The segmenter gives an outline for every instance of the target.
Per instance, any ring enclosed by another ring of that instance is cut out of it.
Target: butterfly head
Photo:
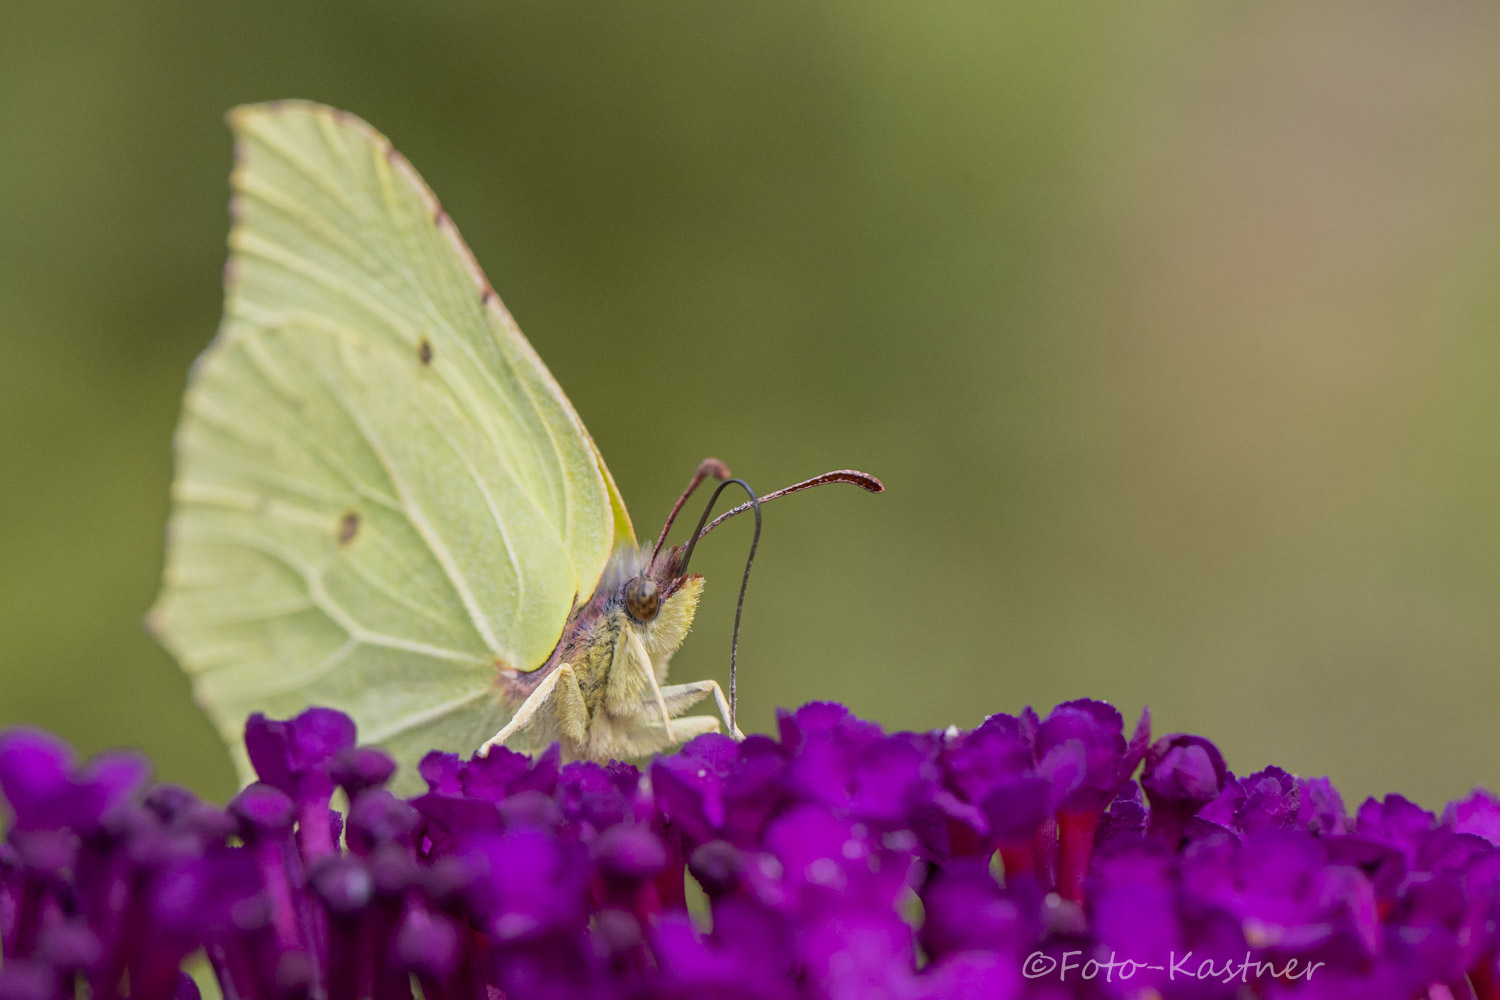
[[[703,591],[704,577],[695,573],[685,573],[682,546],[672,546],[653,555],[651,549],[622,548],[615,553],[597,592],[602,617],[618,616],[619,624],[636,631],[653,660],[670,656],[681,644],[690,628]]]
[[[683,546],[672,546],[663,551],[641,550],[629,573],[622,574],[617,597],[620,605],[637,624],[649,625],[674,606],[691,590],[695,596],[702,586],[702,576],[684,573]]]

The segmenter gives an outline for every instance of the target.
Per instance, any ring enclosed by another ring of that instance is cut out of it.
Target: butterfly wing
[[[224,319],[217,338],[193,368],[175,441],[176,469],[162,593],[148,620],[191,677],[195,695],[233,748],[251,711],[286,717],[313,703],[337,707],[353,716],[365,741],[385,744],[413,779],[420,754],[434,748],[471,752],[510,718],[496,682],[502,671],[537,669],[556,645],[574,600],[590,597],[614,545],[634,541],[628,516],[596,447],[561,390],[504,309],[431,191],[383,136],[352,115],[305,102],[242,107],[229,115],[237,146]]]

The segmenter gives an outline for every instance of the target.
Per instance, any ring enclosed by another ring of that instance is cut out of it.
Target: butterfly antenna
[[[755,526],[738,596],[732,634],[731,661],[729,680],[729,724],[732,732],[737,732],[737,650],[743,604],[762,526],[760,506],[761,500],[745,481],[735,478],[725,478],[714,491],[684,552],[678,575],[685,575],[693,551],[698,541],[707,531],[705,524],[721,493],[732,484],[740,486],[750,497],[743,507],[754,511]]]
[[[672,510],[653,554],[653,562],[677,513],[698,485],[710,474],[723,480],[714,491],[683,553],[677,574],[685,575],[693,552],[699,540],[724,521],[747,511],[754,511],[755,526],[738,597],[732,638],[729,689],[730,727],[736,729],[737,691],[737,649],[743,603],[761,529],[761,505],[765,502],[818,486],[847,482],[873,493],[884,492],[883,483],[875,476],[856,470],[834,470],[760,497],[745,481],[730,477],[727,467],[714,459],[706,459],[700,465],[689,485]],[[709,517],[721,493],[731,484],[739,485],[750,496],[748,501],[725,512],[709,523]]]
[[[705,526],[700,522],[701,534],[695,536],[693,542],[727,520],[752,509],[756,509],[758,518],[759,505],[795,493],[818,486],[840,483],[852,484],[872,493],[881,493],[885,489],[883,483],[875,476],[856,470],[834,470],[770,493],[751,502],[746,502],[723,513]]]
[[[705,478],[711,476],[719,480],[728,480],[732,475],[727,465],[716,458],[709,457],[700,462],[688,484],[671,509],[654,547],[649,565],[654,562],[663,546],[677,515],[690,497]]]

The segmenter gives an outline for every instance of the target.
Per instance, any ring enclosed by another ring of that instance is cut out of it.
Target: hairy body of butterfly
[[[502,676],[502,684],[516,709],[515,718],[484,747],[500,744],[529,748],[559,741],[565,759],[603,759],[648,755],[718,727],[719,720],[711,716],[679,716],[712,694],[725,725],[737,737],[726,698],[716,681],[665,685],[669,660],[688,634],[704,586],[701,575],[680,573],[682,548],[674,546],[652,560],[650,552],[621,548],[610,561],[593,598],[577,608],[569,620],[563,640],[543,668],[530,672],[511,671]]]

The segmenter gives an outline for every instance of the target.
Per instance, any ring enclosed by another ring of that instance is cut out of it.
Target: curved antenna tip
[[[836,481],[850,482],[872,493],[880,493],[885,491],[885,487],[882,481],[876,476],[857,470],[838,470],[819,477],[831,482]]]
[[[885,489],[881,479],[856,469],[834,470],[759,497],[758,503],[763,504],[797,492],[819,486],[837,483],[846,483],[855,485],[871,493],[882,493]],[[744,503],[721,514],[702,528],[700,534],[705,535],[723,522],[751,509],[752,503]]]

